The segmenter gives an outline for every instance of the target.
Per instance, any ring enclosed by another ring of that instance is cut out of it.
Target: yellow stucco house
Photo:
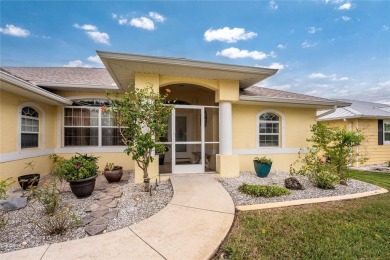
[[[1,93],[0,110],[1,124],[0,128],[1,178],[16,177],[26,173],[25,163],[33,160],[36,166],[35,171],[44,175],[50,172],[51,165],[48,155],[56,153],[68,158],[78,152],[100,156],[99,162],[101,169],[108,161],[136,171],[136,182],[142,182],[142,173],[130,158],[123,151],[125,147],[121,145],[121,139],[110,115],[100,110],[100,106],[106,103],[105,91],[126,91],[130,83],[141,89],[151,82],[156,91],[164,92],[167,87],[171,90],[169,98],[177,101],[170,120],[165,142],[170,148],[166,155],[164,164],[159,166],[159,159],[155,160],[149,172],[152,178],[162,174],[217,172],[221,177],[238,176],[240,171],[253,170],[253,157],[265,155],[273,159],[273,170],[288,170],[290,165],[297,157],[297,153],[306,146],[306,139],[310,134],[310,125],[316,123],[316,113],[318,109],[324,110],[348,105],[348,103],[288,92],[257,87],[253,85],[275,74],[278,70],[265,68],[242,66],[172,58],[156,57],[98,51],[99,55],[106,68],[25,67],[2,67],[0,73]]]
[[[350,106],[341,108],[333,109],[325,113],[320,113],[318,121],[328,122],[333,125],[346,128],[350,130],[355,129],[360,129],[363,133],[366,139],[361,146],[357,148],[358,152],[363,156],[367,157],[369,159],[364,164],[381,164],[390,161],[390,105],[362,101],[350,100],[343,100],[352,104]],[[357,163],[353,166],[362,166]]]

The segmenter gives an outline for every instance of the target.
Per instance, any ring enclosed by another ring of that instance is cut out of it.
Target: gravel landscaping
[[[38,203],[33,203],[29,202],[25,208],[14,211],[10,211],[4,214],[7,223],[4,227],[0,229],[0,253],[3,253],[41,245],[60,242],[82,238],[87,236],[84,226],[77,227],[61,235],[47,236],[37,227],[35,223],[44,216],[43,207]],[[143,184],[134,184],[134,172],[126,172],[130,174],[129,181],[119,186],[122,196],[118,199],[118,203],[115,210],[119,210],[117,216],[109,221],[107,228],[103,233],[116,230],[139,222],[155,214],[167,205],[173,196],[173,190],[170,181],[161,182],[157,188],[152,191],[153,195],[143,192]],[[70,192],[63,192],[60,197],[62,205],[71,205],[72,209],[80,220],[88,216],[88,208],[93,204],[96,199],[105,194],[103,190],[96,190],[96,188],[91,196],[82,199],[78,199]]]
[[[263,185],[274,185],[284,187],[284,180],[290,176],[289,173],[281,171],[271,171],[267,178],[260,178],[251,172],[242,172],[239,177],[233,178],[222,178],[218,179],[228,192],[232,198],[236,206],[241,205],[251,205],[285,201],[305,199],[335,196],[366,192],[381,189],[378,186],[363,182],[351,179],[347,181],[348,186],[340,185],[336,185],[335,189],[325,190],[315,187],[310,183],[306,177],[302,176],[295,176],[305,188],[304,190],[290,190],[291,194],[278,197],[267,198],[261,197],[254,197],[249,195],[243,194],[238,191],[238,187],[244,183]]]

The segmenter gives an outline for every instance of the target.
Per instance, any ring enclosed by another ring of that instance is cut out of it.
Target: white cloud
[[[167,19],[162,15],[156,12],[149,12],[149,15],[154,21],[162,23]]]
[[[114,13],[112,13],[112,17],[113,19],[117,19],[118,15]]]
[[[87,31],[97,31],[97,27],[93,25],[89,24],[85,24],[81,26],[78,24],[74,24],[73,26],[78,29],[81,29]]]
[[[352,5],[350,2],[347,2],[343,4],[336,9],[340,10],[347,10],[351,9]]]
[[[276,1],[272,0],[269,2],[269,8],[273,10],[277,10],[278,9],[278,5],[277,5]]]
[[[120,18],[119,20],[118,18],[118,22],[120,25],[124,25],[128,23],[128,20],[125,18]]]
[[[10,24],[6,24],[5,28],[0,28],[0,33],[12,36],[19,37],[27,37],[31,34],[30,33],[27,29],[24,29],[20,27]]]
[[[390,86],[390,81],[385,81],[387,82],[379,82],[378,85],[381,86]]]
[[[336,74],[331,74],[327,75],[322,73],[312,73],[308,75],[308,78],[313,79],[329,79],[335,81],[347,81],[350,79],[347,77],[342,77],[338,78]]]
[[[96,56],[89,56],[87,59],[88,61],[99,64],[103,64],[103,63],[98,55],[94,55]]]
[[[257,33],[251,32],[246,32],[244,28],[234,28],[230,29],[229,27],[225,27],[223,28],[214,30],[210,28],[204,34],[204,39],[209,42],[215,40],[224,42],[233,43],[237,42],[239,40],[247,40],[257,36]]]
[[[346,22],[350,20],[351,18],[347,16],[342,16],[341,19]]]
[[[285,66],[283,64],[276,62],[272,63],[269,67],[268,65],[268,68],[281,70],[284,69]]]
[[[232,48],[225,49],[216,53],[217,56],[223,56],[231,59],[244,58],[251,58],[257,60],[262,60],[267,58],[271,55],[262,52],[256,51],[241,50],[237,48],[231,47]]]
[[[95,25],[87,24],[81,25],[77,24],[72,25],[77,29],[84,30],[88,37],[97,43],[101,43],[109,45],[109,36],[107,33],[103,32],[99,32],[97,27]]]
[[[69,61],[68,63],[63,66],[65,67],[90,67],[90,66],[83,63],[83,61],[79,60],[72,60],[74,61]]]
[[[385,25],[383,25],[382,28],[382,30],[387,31],[389,30],[389,26]]]
[[[154,22],[148,18],[144,17],[139,17],[141,18],[135,18],[131,19],[130,23],[128,23],[132,26],[143,29],[151,31],[155,29]]]
[[[318,43],[316,42],[310,42],[306,40],[301,44],[302,48],[309,48],[317,46]]]
[[[308,33],[311,34],[315,34],[317,32],[322,30],[322,28],[310,27],[308,29]]]
[[[286,47],[286,45],[280,44],[278,44],[277,47],[279,49],[285,49]]]

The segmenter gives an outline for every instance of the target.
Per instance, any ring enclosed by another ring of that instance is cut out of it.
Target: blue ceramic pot
[[[255,161],[254,162],[254,166],[257,176],[263,178],[267,177],[271,169],[272,165],[272,163],[270,164],[266,164]]]

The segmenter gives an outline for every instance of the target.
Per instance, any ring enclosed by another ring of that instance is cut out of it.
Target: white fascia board
[[[119,53],[99,51],[96,51],[100,58],[109,59],[124,60],[151,63],[182,66],[198,68],[210,69],[226,71],[230,71],[246,73],[259,73],[271,76],[275,74],[279,69],[273,69],[247,66],[217,63],[201,61],[192,60],[181,58],[175,58],[161,57],[140,55]]]
[[[57,102],[61,104],[70,105],[74,102],[58,95],[52,93],[37,86],[23,80],[4,72],[0,71],[0,79],[17,86],[21,88],[39,95]]]
[[[323,118],[318,118],[317,121],[332,121],[336,120],[353,119],[390,119],[390,116],[379,116],[381,115],[374,116],[360,115],[356,115],[354,116],[347,116],[341,117]]]
[[[351,105],[351,103],[336,101],[328,100],[330,101],[314,100],[297,99],[285,98],[268,97],[258,96],[249,96],[241,95],[239,98],[240,101],[244,101],[265,102],[283,103],[292,104],[300,104],[304,105],[323,106],[332,106],[343,107]]]

